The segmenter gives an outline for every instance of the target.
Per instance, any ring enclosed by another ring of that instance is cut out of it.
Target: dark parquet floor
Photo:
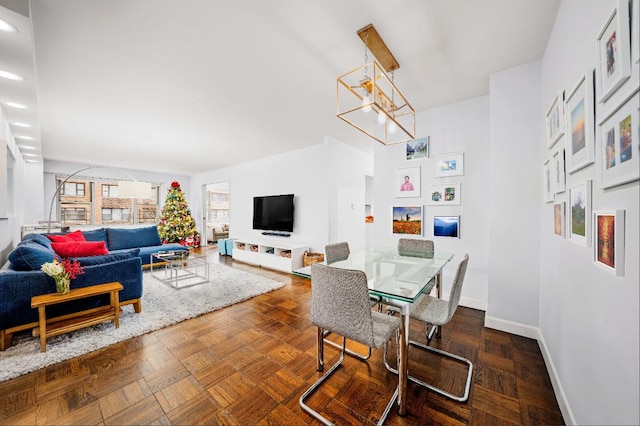
[[[300,409],[297,399],[320,374],[315,371],[316,330],[309,321],[310,282],[306,279],[234,262],[210,249],[211,260],[284,282],[285,287],[218,311],[81,356],[0,384],[0,424],[102,424],[106,425],[147,424],[315,425],[319,423]],[[409,382],[408,415],[399,417],[395,408],[386,421],[391,425],[465,424],[482,425],[545,425],[564,424],[538,344],[534,340],[490,329],[484,327],[484,312],[461,307],[433,345],[472,359],[474,366],[470,397],[466,404],[452,401]],[[344,364],[308,402],[338,424],[374,425],[397,384],[397,377],[387,371],[382,362],[382,350],[377,350],[366,364],[346,356]],[[410,372],[453,392],[461,392],[465,374],[458,365],[413,348],[410,352]],[[412,321],[411,338],[423,339],[424,325]],[[325,360],[328,367],[337,359],[338,351],[326,346]]]

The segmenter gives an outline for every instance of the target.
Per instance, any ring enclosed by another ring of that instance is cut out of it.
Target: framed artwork
[[[431,185],[429,194],[428,205],[461,205],[461,200],[460,183],[452,183],[450,184],[445,184]]]
[[[615,5],[604,24],[596,39],[597,53],[596,64],[596,86],[598,102],[603,103],[629,78],[631,73],[630,64],[630,44],[628,0],[616,0]]]
[[[419,166],[415,167],[412,167],[396,169],[396,179],[394,184],[396,189],[396,197],[420,197],[420,187],[421,179]]]
[[[460,216],[434,216],[433,223],[433,233],[434,237],[445,237],[460,238]]]
[[[564,133],[565,128],[564,121],[564,93],[561,89],[556,95],[547,111],[546,118],[546,129],[547,147],[551,149]]]
[[[566,132],[568,141],[568,145],[566,155],[566,171],[570,174],[575,172],[593,163],[594,161],[594,138],[595,134],[594,119],[594,100],[593,71],[589,70],[585,74],[581,76],[577,84],[567,97],[565,101],[565,109],[567,116]]]
[[[552,162],[553,172],[552,174],[554,179],[553,184],[553,189],[554,193],[561,193],[565,191],[566,187],[565,160],[565,149],[561,147],[557,149],[554,153],[552,157]]]
[[[592,203],[592,180],[588,180],[578,185],[574,186],[569,189],[569,196],[568,227],[568,238],[573,242],[590,247],[591,245],[591,225]]]
[[[429,145],[430,139],[428,135],[426,138],[422,138],[416,139],[406,142],[406,160],[410,160],[428,158],[429,156]]]
[[[640,0],[633,0],[632,7],[632,20],[631,18],[632,26],[632,38],[631,36],[632,44],[631,46],[632,50],[632,62],[636,63],[640,63]]]
[[[436,161],[436,170],[435,175],[436,177],[459,176],[464,174],[464,158],[463,153],[453,153],[440,155],[435,157]]]
[[[422,235],[423,211],[423,206],[412,206],[410,207],[392,207],[392,230],[393,234]]]
[[[597,146],[598,157],[597,161],[598,167],[598,174],[600,181],[600,187],[605,189],[613,187],[640,179],[640,128],[640,119],[639,115],[640,103],[640,93],[636,92],[628,101],[599,125],[597,135],[598,139]]]
[[[594,238],[594,262],[599,266],[613,273],[618,276],[624,276],[624,249],[625,243],[624,239],[625,229],[625,210],[615,210],[613,211],[598,211],[594,212],[593,223],[594,228],[593,232]]]
[[[547,203],[554,201],[555,193],[555,189],[553,171],[552,162],[552,158],[547,158],[543,166],[543,175],[544,183],[543,181],[544,193],[544,201]]]
[[[562,202],[554,204],[554,234],[564,238],[565,232],[565,202]]]

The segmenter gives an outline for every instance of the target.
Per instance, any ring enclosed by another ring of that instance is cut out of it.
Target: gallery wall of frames
[[[592,249],[594,264],[618,276],[624,276],[625,211],[608,205],[592,205],[593,191],[615,191],[618,187],[640,180],[640,110],[639,71],[640,67],[639,0],[615,0],[609,15],[603,18],[601,29],[594,41],[594,67],[577,76],[573,87],[559,88],[553,99],[549,100],[545,120],[546,146],[549,153],[543,164],[543,198],[546,203],[553,203],[553,231],[555,235]],[[587,179],[578,182],[570,177],[579,170],[586,170]]]

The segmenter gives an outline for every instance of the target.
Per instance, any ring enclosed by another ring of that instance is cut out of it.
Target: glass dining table
[[[419,299],[421,295],[430,293],[435,285],[437,297],[441,297],[441,277],[444,266],[453,258],[453,254],[439,251],[417,253],[399,253],[397,248],[381,247],[375,247],[350,253],[348,257],[331,263],[332,267],[364,271],[367,277],[370,295],[380,297],[383,303],[394,307],[400,312],[402,320],[400,334],[398,365],[399,378],[398,385],[398,395],[399,415],[405,416],[407,407],[408,354],[409,336],[409,316],[411,305]]]

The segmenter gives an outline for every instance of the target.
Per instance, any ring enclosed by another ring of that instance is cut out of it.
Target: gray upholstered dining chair
[[[398,241],[398,253],[403,256],[422,257],[433,257],[434,249],[434,243],[432,240],[418,239],[400,238]]]
[[[422,380],[409,375],[408,379],[451,399],[459,401],[467,401],[469,394],[473,368],[471,361],[466,358],[429,346],[435,332],[435,327],[428,326],[442,326],[448,323],[452,318],[458,306],[461,295],[462,287],[467,268],[469,257],[466,253],[463,260],[459,263],[453,283],[450,295],[448,300],[444,300],[427,295],[420,299],[410,313],[410,318],[424,322],[426,326],[426,344],[412,340],[409,341],[410,345],[416,346],[441,355],[467,365],[468,369],[464,392],[461,396],[450,393],[440,388],[434,386]],[[397,373],[397,370],[389,366],[386,359],[386,351],[385,353],[385,364],[389,370]]]
[[[311,265],[311,321],[318,329],[318,361],[317,370],[321,372],[324,368],[324,344],[323,331],[327,330],[342,336],[341,354],[339,360],[300,397],[299,402],[301,408],[326,425],[332,424],[331,422],[307,405],[305,401],[342,363],[344,359],[346,338],[353,340],[374,349],[384,346],[391,337],[395,335],[397,345],[401,323],[400,318],[383,314],[372,310],[370,303],[367,278],[364,272],[357,270],[340,269],[317,263]],[[397,398],[398,386],[381,417],[378,424],[382,424]]]
[[[350,250],[348,242],[340,242],[336,243],[325,245],[325,260],[328,265],[334,262],[347,259],[350,254]]]

